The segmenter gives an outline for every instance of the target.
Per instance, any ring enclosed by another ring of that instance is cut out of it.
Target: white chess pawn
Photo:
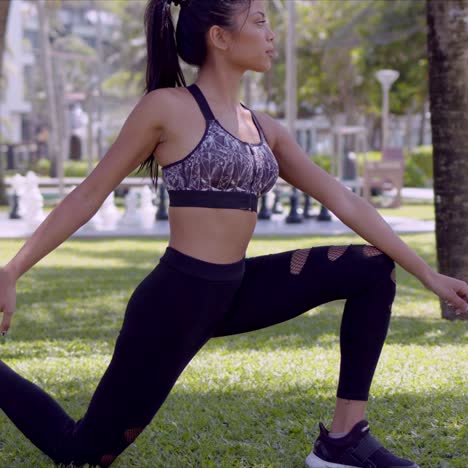
[[[155,219],[156,208],[153,203],[153,193],[148,186],[144,186],[140,192],[140,205],[139,212],[142,219],[143,226],[146,230],[153,226]]]
[[[39,179],[35,172],[31,171],[28,171],[25,177],[27,182],[27,185],[30,187],[36,186],[37,188],[39,185]]]
[[[271,210],[273,206],[274,202],[275,196],[272,190],[266,194],[266,203],[267,207]]]
[[[24,218],[26,222],[27,226],[33,229],[37,228],[41,222],[46,218],[45,214],[43,210],[43,198],[37,185],[30,188],[25,192],[23,196],[24,200]]]
[[[43,198],[39,188],[39,179],[35,172],[30,170],[26,173],[25,180],[25,208],[24,206],[26,221],[30,227],[35,228],[45,217],[43,210]]]
[[[78,230],[78,232],[85,232],[101,230],[102,228],[103,222],[101,214],[98,210],[93,217]]]
[[[119,221],[119,226],[137,227],[141,227],[143,223],[139,212],[138,211],[138,193],[136,189],[132,187],[125,198],[125,213]]]
[[[114,202],[114,192],[112,191],[105,200],[101,207],[99,211],[101,216],[102,222],[102,229],[111,230],[116,229],[117,222],[120,216],[120,213]]]

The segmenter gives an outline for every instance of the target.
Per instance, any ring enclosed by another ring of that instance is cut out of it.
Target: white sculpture
[[[98,210],[92,218],[82,226],[78,229],[78,232],[88,232],[92,231],[101,230],[103,225],[103,221],[102,216],[100,210]],[[66,190],[67,194],[71,193],[76,187],[77,186],[71,186],[70,188]]]
[[[144,229],[149,229],[154,225],[155,219],[156,208],[153,203],[153,193],[148,186],[144,186],[140,192],[140,206],[139,210],[140,216],[142,220],[142,225]]]
[[[44,220],[46,216],[43,210],[44,201],[38,185],[38,176],[32,171],[28,171],[26,178],[25,189],[20,196],[21,201],[20,205],[25,215],[21,214],[29,228],[35,229]]]
[[[24,198],[23,196],[26,190],[26,178],[20,174],[16,174],[12,179],[11,185],[14,191],[18,197],[18,215],[22,218],[24,218],[25,214]]]
[[[120,213],[114,202],[114,192],[112,191],[105,200],[100,209],[99,208],[99,213],[101,217],[102,224],[100,229],[109,230],[113,230],[117,227],[117,222],[120,216]]]
[[[138,210],[138,193],[137,189],[132,187],[125,198],[125,212],[118,224],[121,226],[132,227],[140,227],[144,224],[140,214]]]

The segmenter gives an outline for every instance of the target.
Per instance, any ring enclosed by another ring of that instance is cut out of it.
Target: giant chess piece
[[[112,230],[116,229],[117,223],[120,217],[120,213],[114,202],[114,192],[112,191],[106,198],[99,210],[100,215],[102,224],[100,229],[107,230]]]
[[[142,224],[145,229],[149,229],[153,226],[155,218],[156,208],[153,202],[153,193],[148,186],[144,186],[140,193],[140,206],[139,210],[140,216],[142,220]]]
[[[320,212],[316,219],[319,221],[331,221],[332,219],[332,218],[329,211],[327,207],[323,205],[321,205]]]
[[[272,211],[268,208],[267,203],[267,194],[264,194],[261,198],[261,207],[258,214],[258,219],[263,220],[267,220],[271,219]]]
[[[156,220],[167,220],[169,219],[168,212],[166,206],[166,191],[165,184],[160,182],[159,187],[159,201],[158,208],[156,214]]]
[[[19,197],[15,191],[11,196],[11,209],[9,215],[9,219],[19,219],[22,217],[20,217],[18,212],[19,204]]]
[[[17,218],[23,218],[25,213],[24,199],[24,195],[27,189],[26,185],[27,183],[26,177],[19,174],[15,174],[15,175],[12,179],[12,187],[18,198],[17,203],[18,203],[17,214]]]
[[[89,221],[79,228],[78,232],[93,232],[99,230],[101,230],[104,223],[100,210],[98,210],[95,214]],[[76,187],[77,186],[72,186],[68,189],[67,190],[67,194],[72,192]]]
[[[119,221],[119,226],[132,227],[142,227],[143,223],[141,216],[138,210],[138,200],[139,196],[138,192],[136,188],[132,187],[125,198],[125,213]]]
[[[21,203],[21,198],[25,191],[26,178],[19,174],[15,174],[11,180],[11,185],[13,190],[12,199],[12,208],[9,214],[9,219],[22,219],[22,212],[24,215],[24,207],[20,205]],[[23,201],[24,204],[24,198]]]
[[[306,193],[304,193],[304,199],[303,212],[303,216],[305,219],[309,219],[314,217],[315,215],[314,216],[311,212],[311,197]]]
[[[79,231],[84,232],[90,232],[102,230],[103,222],[102,216],[99,210],[98,210],[92,218],[79,229]]]
[[[303,218],[299,212],[298,209],[298,197],[297,190],[294,186],[291,191],[290,202],[290,212],[288,216],[287,216],[285,220],[287,224],[292,224],[301,223],[303,222]]]
[[[274,195],[273,207],[272,208],[272,213],[277,214],[282,214],[284,211],[280,201],[281,201],[282,189],[280,185],[278,184],[277,183],[273,191]]]
[[[20,202],[20,210],[24,210],[24,214],[20,211],[21,216],[24,218],[28,227],[35,230],[42,222],[46,216],[43,210],[44,200],[39,188],[39,181],[37,175],[32,171],[28,171],[26,178],[26,189],[21,197],[24,202]]]

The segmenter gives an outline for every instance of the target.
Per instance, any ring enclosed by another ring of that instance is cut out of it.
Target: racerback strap
[[[194,83],[186,88],[191,92],[191,93],[197,102],[206,120],[216,120],[210,108],[206,99],[198,86]]]

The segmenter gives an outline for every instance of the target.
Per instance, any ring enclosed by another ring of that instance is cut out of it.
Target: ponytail
[[[150,0],[146,7],[144,15],[144,25],[146,37],[147,56],[146,79],[146,83],[145,94],[160,88],[180,86],[186,86],[185,79],[179,63],[175,38],[175,32],[171,12],[170,2],[166,0]],[[137,173],[145,170],[149,170],[150,176],[157,191],[159,168],[153,154],[150,154],[144,162],[139,167]]]
[[[144,15],[144,23],[146,36],[147,52],[146,85],[145,94],[159,88],[187,86],[179,61],[179,55],[187,64],[199,67],[203,65],[207,54],[206,35],[211,26],[218,25],[227,29],[233,29],[235,25],[234,17],[238,4],[247,4],[250,9],[251,0],[172,0],[176,5],[180,5],[177,33],[174,28],[171,11],[170,0],[148,0]],[[157,189],[158,173],[159,167],[152,153],[141,165],[137,172],[148,169],[155,188]]]

